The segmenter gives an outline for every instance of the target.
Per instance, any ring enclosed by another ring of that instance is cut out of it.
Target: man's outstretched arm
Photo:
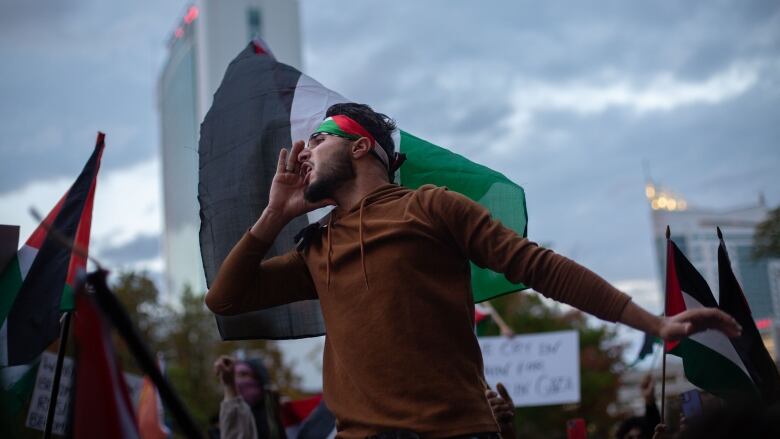
[[[677,340],[708,329],[714,329],[719,330],[729,337],[736,337],[740,335],[742,328],[733,317],[715,308],[703,308],[688,310],[671,317],[659,317],[648,312],[633,302],[629,302],[622,312],[619,322],[631,327],[651,334],[666,340]]]
[[[280,151],[276,172],[271,187],[268,204],[256,222],[234,247],[224,261],[205,300],[208,308],[217,314],[229,315],[252,311],[301,300],[316,298],[313,283],[301,256],[295,251],[263,261],[268,250],[284,226],[294,218],[315,209],[332,203],[329,199],[318,203],[309,203],[303,199],[304,181],[297,158],[303,148],[303,142],[298,141],[289,153],[285,148]]]
[[[521,282],[532,287],[544,295],[611,322],[618,322],[668,340],[679,339],[707,329],[717,329],[732,337],[739,335],[741,328],[731,316],[715,308],[689,310],[671,317],[658,317],[648,312],[633,302],[630,297],[593,272],[571,260],[539,246],[494,220],[485,208],[459,194],[440,190],[432,192],[432,206],[442,224],[442,229],[449,231],[455,242],[460,245],[464,254],[481,267],[487,267],[504,274],[512,282]]]

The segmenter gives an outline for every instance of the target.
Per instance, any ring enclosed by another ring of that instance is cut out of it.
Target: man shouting
[[[231,315],[308,299],[319,299],[327,331],[323,364],[325,402],[336,416],[339,438],[497,438],[499,429],[488,402],[480,350],[473,329],[473,305],[469,262],[504,274],[510,282],[526,284],[545,295],[612,322],[619,322],[666,339],[683,337],[700,330],[714,327],[733,337],[741,330],[731,317],[714,309],[688,311],[668,319],[651,315],[593,272],[524,238],[494,219],[485,208],[465,197],[441,187],[426,186],[413,190],[392,184],[395,152],[391,135],[396,126],[392,120],[362,104],[337,104],[328,109],[324,123],[307,139],[281,151],[267,207],[226,258],[206,298],[206,304],[216,314]],[[281,228],[295,217],[327,205],[336,205],[325,225],[308,228],[296,250],[262,261]]]

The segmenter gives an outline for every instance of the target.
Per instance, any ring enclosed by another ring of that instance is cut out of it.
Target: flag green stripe
[[[457,191],[475,200],[480,200],[495,182],[503,182],[523,191],[502,174],[484,166],[473,162],[460,155],[430,143],[404,131],[401,131],[400,152],[406,154],[408,159],[400,169],[400,176],[402,184],[407,187],[414,189],[426,184],[433,184],[453,188],[457,187],[463,189]],[[432,179],[438,183],[431,183]]]
[[[760,398],[758,391],[750,378],[746,375],[742,369],[727,358],[710,348],[692,339],[683,339],[678,346],[669,352],[683,359],[685,375],[691,383],[715,395],[728,399],[756,399]]]
[[[64,312],[67,311],[71,311],[75,309],[74,291],[72,286],[68,284],[65,284],[64,287],[60,302],[60,310]]]
[[[15,299],[21,287],[22,283],[21,271],[20,269],[18,255],[9,262],[5,270],[0,277],[0,325],[5,321],[13,305]]]
[[[439,147],[401,130],[400,152],[406,154],[407,160],[399,171],[400,182],[403,186],[415,189],[426,184],[446,187],[464,195],[486,207],[493,217],[522,236],[527,236],[527,214],[524,190],[500,173],[471,161],[444,148]],[[471,264],[472,291],[475,302],[481,302],[505,294],[527,288],[526,286],[509,282],[504,275]]]

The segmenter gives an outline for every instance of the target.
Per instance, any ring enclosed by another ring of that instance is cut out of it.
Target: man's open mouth
[[[303,163],[301,166],[300,170],[300,174],[304,179],[304,183],[308,183],[313,167],[311,164],[307,163]]]

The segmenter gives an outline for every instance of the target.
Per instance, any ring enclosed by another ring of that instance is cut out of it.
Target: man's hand
[[[501,430],[502,437],[506,439],[515,438],[514,426],[515,407],[512,400],[503,384],[499,382],[496,387],[498,393],[490,389],[486,390],[485,394],[488,401]]]
[[[276,172],[271,185],[268,204],[249,232],[258,238],[269,242],[273,241],[284,226],[295,218],[301,215],[325,206],[335,204],[335,200],[327,199],[314,203],[310,203],[304,199],[304,193],[306,186],[306,177],[308,166],[299,162],[299,156],[304,146],[304,141],[296,141],[290,151],[282,149],[279,155]]]
[[[719,330],[727,336],[731,338],[740,336],[742,329],[735,319],[722,311],[715,308],[700,308],[685,311],[679,314],[662,319],[658,335],[665,340],[678,340],[709,329]]]
[[[626,306],[619,320],[622,323],[666,340],[678,340],[709,329],[719,330],[729,337],[736,337],[740,335],[742,329],[733,317],[716,308],[701,308],[689,310],[670,317],[659,317],[651,314],[631,301]]]
[[[652,439],[662,439],[666,437],[666,432],[667,428],[665,424],[661,423],[662,424],[658,424],[655,426],[654,433]]]
[[[306,186],[306,177],[308,166],[299,162],[299,156],[304,147],[304,141],[296,141],[289,152],[285,147],[280,152],[276,172],[272,182],[267,209],[275,212],[289,221],[298,216],[327,205],[334,204],[333,200],[328,199],[315,203],[310,203],[303,198],[304,190]]]
[[[225,399],[235,398],[237,395],[235,384],[235,362],[232,357],[223,355],[218,358],[213,365],[215,374],[223,385],[224,389],[224,395]]]

